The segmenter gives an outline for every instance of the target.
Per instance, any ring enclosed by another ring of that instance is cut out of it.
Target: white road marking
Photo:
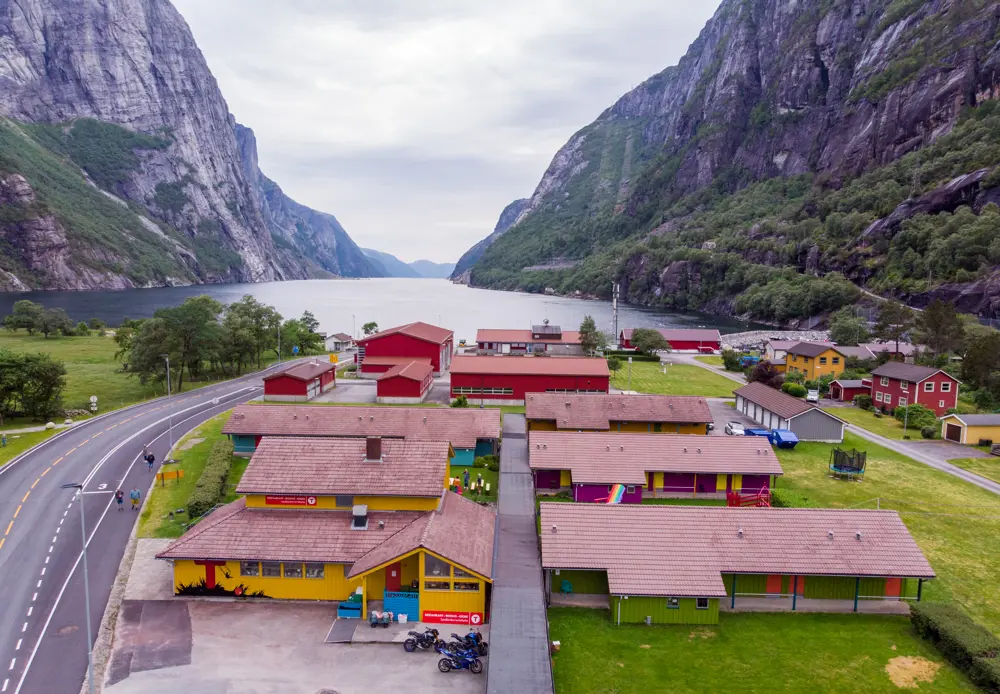
[[[46,571],[46,569],[44,566],[41,570],[41,574],[43,577]]]
[[[24,622],[26,623],[23,623],[21,632],[24,633],[26,630],[28,626],[28,622]]]
[[[58,534],[59,533],[61,529],[57,527],[56,533]]]
[[[1,689],[0,687],[0,692],[6,692],[7,689],[9,684],[9,679],[4,679],[3,684]]]
[[[52,543],[55,543],[57,540],[58,538],[55,534],[52,539]]]
[[[36,591],[33,595],[32,599],[32,603],[33,602],[37,600],[38,593]]]
[[[29,606],[27,613],[27,617],[28,615],[30,617],[33,611],[33,606]]]
[[[16,642],[15,650],[19,650],[22,644],[22,639],[18,639],[17,644]]]
[[[48,555],[45,559],[45,564],[49,563],[50,556],[49,558]]]
[[[64,522],[65,518],[65,514],[64,513],[64,518],[60,520],[59,525],[61,526]]]
[[[16,658],[12,658],[9,668],[9,670],[13,670],[15,666],[16,660]]]
[[[67,507],[67,509],[71,508],[72,506],[72,502],[70,502]]]
[[[42,584],[42,580],[40,579],[39,579],[36,585],[36,588],[40,588]]]
[[[55,547],[50,545],[50,548],[48,550],[49,553],[51,553]]]

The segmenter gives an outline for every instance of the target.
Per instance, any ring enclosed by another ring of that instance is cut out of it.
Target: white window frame
[[[901,390],[904,392],[908,392],[909,388],[909,382],[907,381],[902,381],[901,384]]]
[[[240,561],[240,575],[244,577],[259,577],[261,574],[260,563],[252,561]]]
[[[900,397],[898,401],[898,406],[901,407],[906,407],[908,403],[908,399],[904,397]]]
[[[679,609],[680,607],[679,600],[681,599],[674,597],[667,597],[666,600],[666,605],[667,609]]]
[[[951,391],[951,382],[945,381],[940,384],[941,385],[940,392],[944,393],[948,392],[949,394]]]
[[[892,395],[889,393],[884,393],[883,396],[883,403],[887,405],[891,405],[892,403]]]
[[[635,485],[630,485],[626,487],[626,493],[629,494],[634,494],[635,492]]]
[[[882,402],[883,393],[880,391],[876,391],[875,396],[875,401],[878,402]]]
[[[932,381],[925,381],[923,391],[929,393],[935,392],[935,383]]]
[[[710,601],[709,603],[709,598],[705,597],[696,597],[696,609],[701,610],[705,610],[709,609]],[[704,604],[702,607],[702,602]]]
[[[822,365],[826,365],[827,363],[827,358],[825,357],[820,357],[819,359],[819,363]]]
[[[887,386],[889,385],[889,381],[888,377],[884,376],[880,377],[880,385],[883,386]]]

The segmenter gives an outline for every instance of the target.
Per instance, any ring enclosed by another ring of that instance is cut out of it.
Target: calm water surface
[[[147,318],[160,308],[174,306],[189,297],[206,294],[224,303],[234,302],[247,293],[276,308],[284,317],[295,317],[307,309],[315,315],[324,331],[357,334],[365,322],[375,321],[383,328],[419,320],[453,329],[457,339],[474,340],[478,328],[524,329],[545,319],[566,329],[576,329],[585,315],[592,314],[600,329],[611,333],[612,308],[609,302],[477,289],[437,279],[384,278],[365,280],[314,280],[255,284],[215,285],[118,291],[0,293],[0,316],[8,314],[15,301],[28,299],[49,307],[62,307],[76,321],[99,318],[114,326],[124,318]],[[628,306],[619,306],[619,327],[715,327],[724,332],[735,332],[762,326],[718,316],[660,312]]]

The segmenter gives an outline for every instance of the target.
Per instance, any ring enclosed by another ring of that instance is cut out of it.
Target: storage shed
[[[994,443],[1000,443],[1000,414],[948,414],[941,418],[942,426],[942,438],[958,443],[970,445],[979,445],[988,441],[990,446]]]
[[[379,377],[376,384],[377,394],[377,402],[381,404],[413,404],[423,402],[430,391],[433,384],[433,370],[429,363],[424,363],[413,361],[405,364],[397,365]]]
[[[871,396],[871,379],[849,380],[839,379],[831,382],[829,394],[830,399],[843,402],[852,402],[855,396],[864,394]]]
[[[335,373],[336,363],[315,361],[296,364],[281,371],[264,377],[264,401],[306,402],[335,387]]]
[[[451,370],[451,398],[465,396],[470,403],[488,405],[513,405],[524,404],[527,393],[608,393],[610,373],[605,359],[596,357],[490,356],[475,356],[459,355],[454,358]]]
[[[667,329],[656,329],[670,345],[673,351],[687,351],[707,353],[721,351],[721,333],[716,329],[685,329],[669,328]],[[634,328],[623,329],[619,335],[619,344],[622,349],[633,349],[631,339]]]
[[[795,433],[799,440],[838,443],[843,442],[844,421],[806,402],[758,382],[754,382],[735,390],[736,402],[736,409],[769,429],[787,429]]]

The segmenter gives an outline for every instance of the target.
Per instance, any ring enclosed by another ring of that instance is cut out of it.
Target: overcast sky
[[[719,4],[716,0],[426,0],[173,0],[190,25],[236,119],[256,131],[261,169],[297,201],[336,216],[359,245],[389,252],[407,261],[423,258],[452,263],[470,246],[491,232],[503,207],[516,198],[529,196],[558,148],[633,86],[678,60]]]

